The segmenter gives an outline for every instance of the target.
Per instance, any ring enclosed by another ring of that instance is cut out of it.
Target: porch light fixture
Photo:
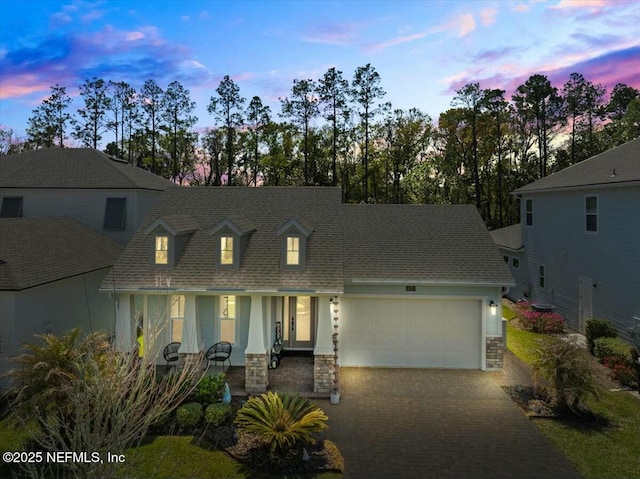
[[[492,299],[489,303],[489,305],[490,311],[492,315],[496,315],[497,311],[497,305]]]

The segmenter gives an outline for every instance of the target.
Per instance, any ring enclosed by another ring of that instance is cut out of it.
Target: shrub
[[[196,389],[196,399],[200,402],[206,404],[211,404],[222,400],[225,389],[225,375],[222,373],[215,375],[203,377],[199,382]]]
[[[548,334],[557,334],[565,332],[565,320],[559,313],[543,312],[534,311],[533,309],[529,308],[521,307],[519,313],[520,323],[525,330],[537,333]]]
[[[178,425],[182,427],[190,427],[195,425],[199,422],[203,415],[203,408],[202,404],[195,402],[191,402],[193,403],[188,403],[181,406],[177,409],[176,417]]]
[[[213,403],[208,406],[205,411],[205,422],[213,426],[217,426],[223,423],[229,416],[231,412],[231,408],[230,404],[224,403]]]
[[[586,351],[582,349],[573,341],[566,341],[551,337],[540,342],[539,357],[534,364],[534,371],[550,381],[556,395],[558,412],[564,413],[570,411],[575,413],[579,412],[585,398],[591,395],[596,396],[597,390],[589,364]]]
[[[624,360],[617,356],[609,356],[602,359],[603,364],[611,370],[611,377],[615,380],[619,382],[624,386],[632,386],[636,381],[636,374],[629,360]]]
[[[618,338],[603,337],[595,340],[594,343],[594,352],[595,356],[601,359],[614,356],[619,358],[624,361],[630,362],[631,356],[631,345]]]
[[[300,441],[304,443],[315,444],[312,434],[327,428],[326,422],[328,418],[322,410],[307,400],[298,396],[290,396],[285,394],[281,397],[277,393],[269,392],[260,396],[249,399],[238,412],[235,422],[241,432],[252,434],[266,445],[270,446],[272,452],[283,451]]]
[[[587,321],[586,326],[586,335],[589,351],[593,356],[594,352],[594,341],[599,338],[614,338],[617,336],[617,332],[611,321],[592,319]]]

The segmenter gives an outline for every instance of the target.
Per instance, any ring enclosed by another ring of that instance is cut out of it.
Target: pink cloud
[[[378,51],[383,50],[389,47],[396,46],[402,44],[407,43],[424,38],[428,34],[425,32],[421,32],[413,34],[397,37],[390,40],[378,43],[372,44],[366,47],[366,51]]]
[[[480,21],[484,26],[488,26],[494,24],[496,20],[497,13],[498,13],[497,9],[493,8],[488,8],[483,10],[479,13]]]
[[[450,32],[454,33],[458,37],[465,37],[476,29],[476,24],[472,14],[466,13],[468,14],[462,14],[455,17],[442,24],[428,30],[427,33]]]
[[[37,75],[23,75],[5,76],[3,75],[0,79],[0,99],[6,99],[20,97],[37,93],[40,93],[49,89],[49,84],[43,81],[39,81]]]
[[[132,31],[134,32],[126,32],[125,37],[126,41],[134,41],[139,40],[144,38],[144,34],[142,32],[136,31]]]
[[[527,12],[530,8],[530,6],[525,4],[519,4],[517,5],[511,9],[513,11],[522,13],[523,12]]]
[[[605,0],[561,0],[558,4],[548,7],[551,9],[574,9],[578,8],[582,9],[586,8],[593,9],[598,9],[607,6],[608,2]]]
[[[318,25],[313,27],[303,35],[303,40],[312,43],[316,43],[338,45],[346,45],[352,43],[355,38],[355,29],[353,24],[349,23],[333,23]]]

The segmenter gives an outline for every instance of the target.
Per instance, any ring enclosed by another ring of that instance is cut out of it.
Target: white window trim
[[[534,202],[533,198],[525,198],[524,213],[524,222],[526,227],[530,228],[534,227],[535,223],[534,214],[535,207],[534,209]],[[530,200],[531,204],[531,224],[528,224],[527,219],[528,212],[527,211],[527,204]]]
[[[219,258],[219,262],[222,267],[231,267],[235,266],[235,250],[237,246],[236,243],[235,236],[228,234],[224,234],[220,236],[220,241]],[[224,252],[230,252],[230,262],[223,262]],[[231,249],[223,250],[223,243],[228,243],[229,239],[231,244]],[[224,240],[227,239],[227,241]]]
[[[286,235],[286,255],[285,262],[287,266],[292,266],[296,267],[300,266],[301,246],[302,241],[300,236],[296,235]],[[289,248],[289,240],[297,240],[297,250],[292,249],[291,251]],[[289,253],[296,253],[296,263],[289,262]]]
[[[160,266],[168,266],[170,262],[170,253],[169,255],[170,247],[170,239],[168,234],[156,234],[154,238],[154,264]],[[166,237],[166,246],[167,246],[166,250],[158,249],[158,239]],[[166,262],[158,262],[158,258],[157,254],[162,251],[166,251]]]
[[[174,342],[174,320],[178,320],[182,321],[182,327],[184,326],[185,316],[186,303],[186,299],[184,295],[171,295],[169,303],[169,315],[170,319],[169,323],[170,327],[170,342]],[[182,316],[174,316],[172,307],[174,301],[177,297],[182,299],[178,299],[182,304]],[[181,331],[181,338],[179,342],[182,342],[183,331]]]
[[[585,233],[593,235],[597,235],[599,231],[600,227],[599,218],[599,208],[600,204],[599,199],[599,195],[595,194],[589,194],[584,196],[584,203],[583,201],[584,209],[584,229]],[[587,229],[587,215],[594,215],[596,219],[596,229],[592,231]],[[587,198],[596,198],[596,208],[595,213],[589,213],[587,210]]]

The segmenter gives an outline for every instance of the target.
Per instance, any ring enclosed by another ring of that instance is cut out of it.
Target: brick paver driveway
[[[509,479],[528,478],[579,479],[580,475],[509,399],[490,374],[479,371],[343,368],[341,372],[342,395],[340,405],[332,405],[326,400],[316,401],[328,413],[330,429],[325,434],[338,445],[345,459],[345,479],[394,478],[474,478]]]

